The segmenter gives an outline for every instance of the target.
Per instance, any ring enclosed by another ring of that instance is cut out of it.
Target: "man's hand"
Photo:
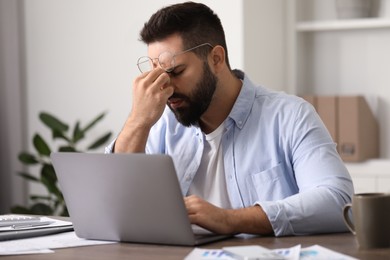
[[[170,77],[165,71],[160,68],[157,68],[153,70],[142,74],[133,81],[133,102],[131,112],[124,126],[115,143],[114,152],[117,153],[127,153],[144,152],[150,129],[158,120],[163,113],[168,99],[174,92],[174,87],[170,85]]]
[[[261,234],[265,235],[272,234],[273,230],[271,225],[266,215],[260,206],[256,206],[240,209],[225,209],[219,208],[194,195],[192,195],[184,198],[185,203],[191,223],[198,225],[215,233],[222,234],[250,233],[255,234]]]
[[[228,210],[223,209],[217,207],[198,197],[194,195],[192,195],[184,198],[186,206],[190,221],[192,224],[196,224],[215,233],[222,234],[233,234],[234,232],[232,224],[229,218]]]
[[[133,81],[133,103],[130,118],[132,122],[138,125],[143,125],[151,127],[161,117],[168,99],[174,93],[174,88],[169,85],[170,81],[170,77],[165,71],[160,68],[157,68],[153,70],[142,74]]]

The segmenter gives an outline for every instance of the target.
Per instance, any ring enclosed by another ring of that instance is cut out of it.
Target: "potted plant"
[[[39,195],[33,194],[29,196],[30,204],[28,207],[17,205],[11,208],[11,212],[17,214],[31,214],[68,216],[68,212],[64,200],[62,193],[58,186],[56,174],[50,159],[50,155],[53,150],[40,134],[36,133],[33,137],[32,142],[36,153],[32,153],[24,151],[19,154],[19,159],[25,166],[40,166],[40,172],[38,177],[28,172],[19,172],[18,174],[26,180],[42,184],[46,189],[48,195]],[[84,140],[87,132],[93,128],[105,115],[105,113],[100,114],[84,127],[77,121],[72,129],[67,124],[48,113],[43,112],[39,114],[39,118],[43,124],[51,130],[53,141],[61,142],[57,150],[63,152],[83,152],[93,150],[105,144],[110,139],[112,132],[107,132],[91,142],[83,150],[78,147],[81,140]]]

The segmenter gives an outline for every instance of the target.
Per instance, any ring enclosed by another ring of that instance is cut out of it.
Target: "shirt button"
[[[189,174],[186,178],[186,182],[187,180],[188,182],[192,180],[190,179],[192,179],[190,175]]]

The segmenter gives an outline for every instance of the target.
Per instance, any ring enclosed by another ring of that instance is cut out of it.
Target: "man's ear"
[[[214,73],[218,73],[219,72],[226,66],[225,55],[226,54],[224,49],[222,46],[218,45],[214,47],[210,54],[211,64],[210,66],[213,67]]]

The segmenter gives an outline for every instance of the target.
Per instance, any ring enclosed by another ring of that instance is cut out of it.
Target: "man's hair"
[[[174,34],[178,34],[183,39],[183,50],[191,48],[204,43],[209,43],[213,46],[220,45],[225,49],[226,57],[225,57],[227,66],[230,67],[226,42],[223,27],[219,18],[209,7],[200,3],[186,2],[165,7],[159,10],[151,16],[149,20],[145,23],[143,28],[140,33],[141,40],[147,44],[162,40]],[[206,57],[211,49],[207,47],[201,47],[192,51],[200,57]]]

